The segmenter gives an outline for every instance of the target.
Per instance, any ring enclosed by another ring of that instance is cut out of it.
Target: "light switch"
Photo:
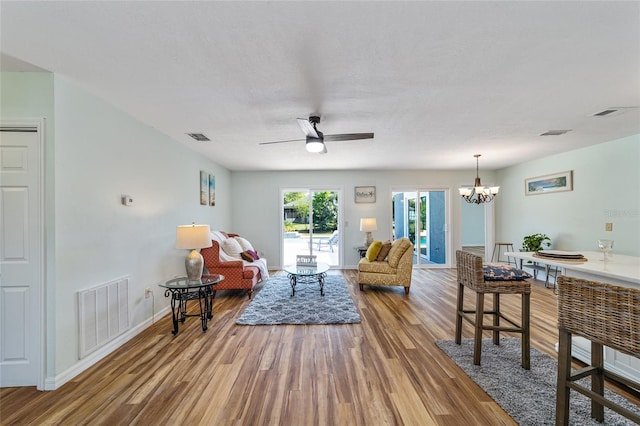
[[[611,223],[605,223],[605,231],[612,231],[612,228],[613,224]]]

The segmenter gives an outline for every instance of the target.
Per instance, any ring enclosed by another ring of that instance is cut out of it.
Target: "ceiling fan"
[[[308,152],[319,153],[328,153],[324,141],[343,141],[367,139],[371,139],[374,137],[374,133],[355,133],[343,134],[325,135],[315,127],[320,123],[320,116],[311,115],[308,119],[298,118],[297,120],[302,130],[306,134],[306,139],[287,140],[270,142],[264,142],[259,145],[266,145],[270,144],[294,142],[306,141],[306,148]]]

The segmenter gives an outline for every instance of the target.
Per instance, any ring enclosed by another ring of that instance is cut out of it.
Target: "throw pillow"
[[[384,261],[387,257],[391,248],[392,244],[392,243],[388,240],[383,243],[380,251],[378,255],[376,260],[379,261]]]
[[[484,279],[487,281],[518,281],[525,280],[532,277],[530,274],[524,271],[508,265],[504,264],[489,264],[484,266],[483,265]]]
[[[254,260],[253,256],[249,253],[247,252],[249,251],[245,251],[240,254],[242,259],[248,262],[253,262]]]
[[[253,259],[256,260],[260,259],[259,255],[258,255],[257,251],[253,250],[247,250],[247,253],[252,256]]]
[[[228,255],[234,258],[241,259],[241,253],[243,252],[242,248],[238,242],[233,238],[228,238],[222,242],[221,246],[224,252]]]
[[[388,261],[389,265],[393,268],[397,268],[401,258],[405,253],[412,245],[409,239],[403,237],[397,240],[393,243],[390,251],[388,255]]]
[[[376,260],[379,253],[382,247],[382,241],[376,240],[374,240],[367,250],[366,255],[367,260],[371,262]]]
[[[238,236],[237,236],[233,238],[239,243],[243,250],[243,251],[254,250],[254,249],[250,242],[246,239],[242,237]]]

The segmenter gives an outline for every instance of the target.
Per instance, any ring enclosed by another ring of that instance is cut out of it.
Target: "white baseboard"
[[[150,318],[116,338],[101,348],[90,354],[86,357],[80,360],[70,368],[59,374],[54,377],[45,377],[44,390],[55,390],[63,385],[107,356],[131,339],[149,327],[155,322],[155,318],[160,318],[171,311],[169,305],[156,313]]]

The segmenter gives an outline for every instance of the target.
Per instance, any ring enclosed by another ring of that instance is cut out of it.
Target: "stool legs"
[[[483,321],[484,307],[484,293],[476,292],[476,303],[474,339],[474,352],[473,356],[474,360],[474,365],[480,365],[481,358],[482,342]]]
[[[495,313],[493,316],[493,326],[495,327],[492,332],[493,342],[494,345],[499,345],[499,339],[500,331],[498,328],[500,325],[500,293],[493,293],[493,305],[494,303],[493,309]]]
[[[455,343],[459,345],[461,342],[462,323],[463,317],[463,306],[464,284],[458,284],[457,301],[456,321],[455,332]]]
[[[570,390],[567,385],[571,374],[571,334],[564,329],[559,329],[558,364],[557,392],[556,399],[556,425],[567,425],[569,421],[569,408]]]
[[[530,368],[530,294],[526,293],[527,294],[522,294],[521,307],[522,316],[521,320],[522,334],[522,341],[521,345],[522,355],[522,368],[529,370]]]
[[[520,326],[516,329],[501,327],[500,322],[502,315],[500,311],[500,293],[493,293],[493,311],[484,311],[484,293],[476,292],[475,311],[464,311],[463,307],[464,285],[458,283],[457,307],[455,333],[455,344],[461,344],[462,336],[462,324],[465,313],[474,315],[473,321],[468,317],[465,318],[471,322],[474,328],[474,351],[473,353],[474,365],[481,365],[481,359],[483,330],[487,329],[491,329],[492,333],[492,341],[494,345],[499,345],[500,331],[503,330],[520,332],[521,336],[521,350],[522,354],[521,365],[523,369],[530,369],[530,294],[521,294],[521,319]],[[493,315],[492,326],[483,326],[484,313]],[[516,325],[506,318],[506,321]]]
[[[500,257],[502,249],[502,247],[505,247],[505,251],[514,251],[513,244],[511,243],[495,243],[494,248],[492,253],[491,262],[493,262],[495,258],[498,263],[501,262]],[[506,263],[510,265],[512,261],[516,267],[516,260],[511,258],[512,257],[507,257],[506,262]]]
[[[601,396],[604,396],[604,376],[603,371],[604,367],[603,346],[595,342],[591,342],[591,365],[597,368],[597,374],[592,375],[591,384],[593,392]],[[592,399],[591,404],[591,417],[602,423],[604,420],[604,406],[600,403],[596,402],[596,400]]]

